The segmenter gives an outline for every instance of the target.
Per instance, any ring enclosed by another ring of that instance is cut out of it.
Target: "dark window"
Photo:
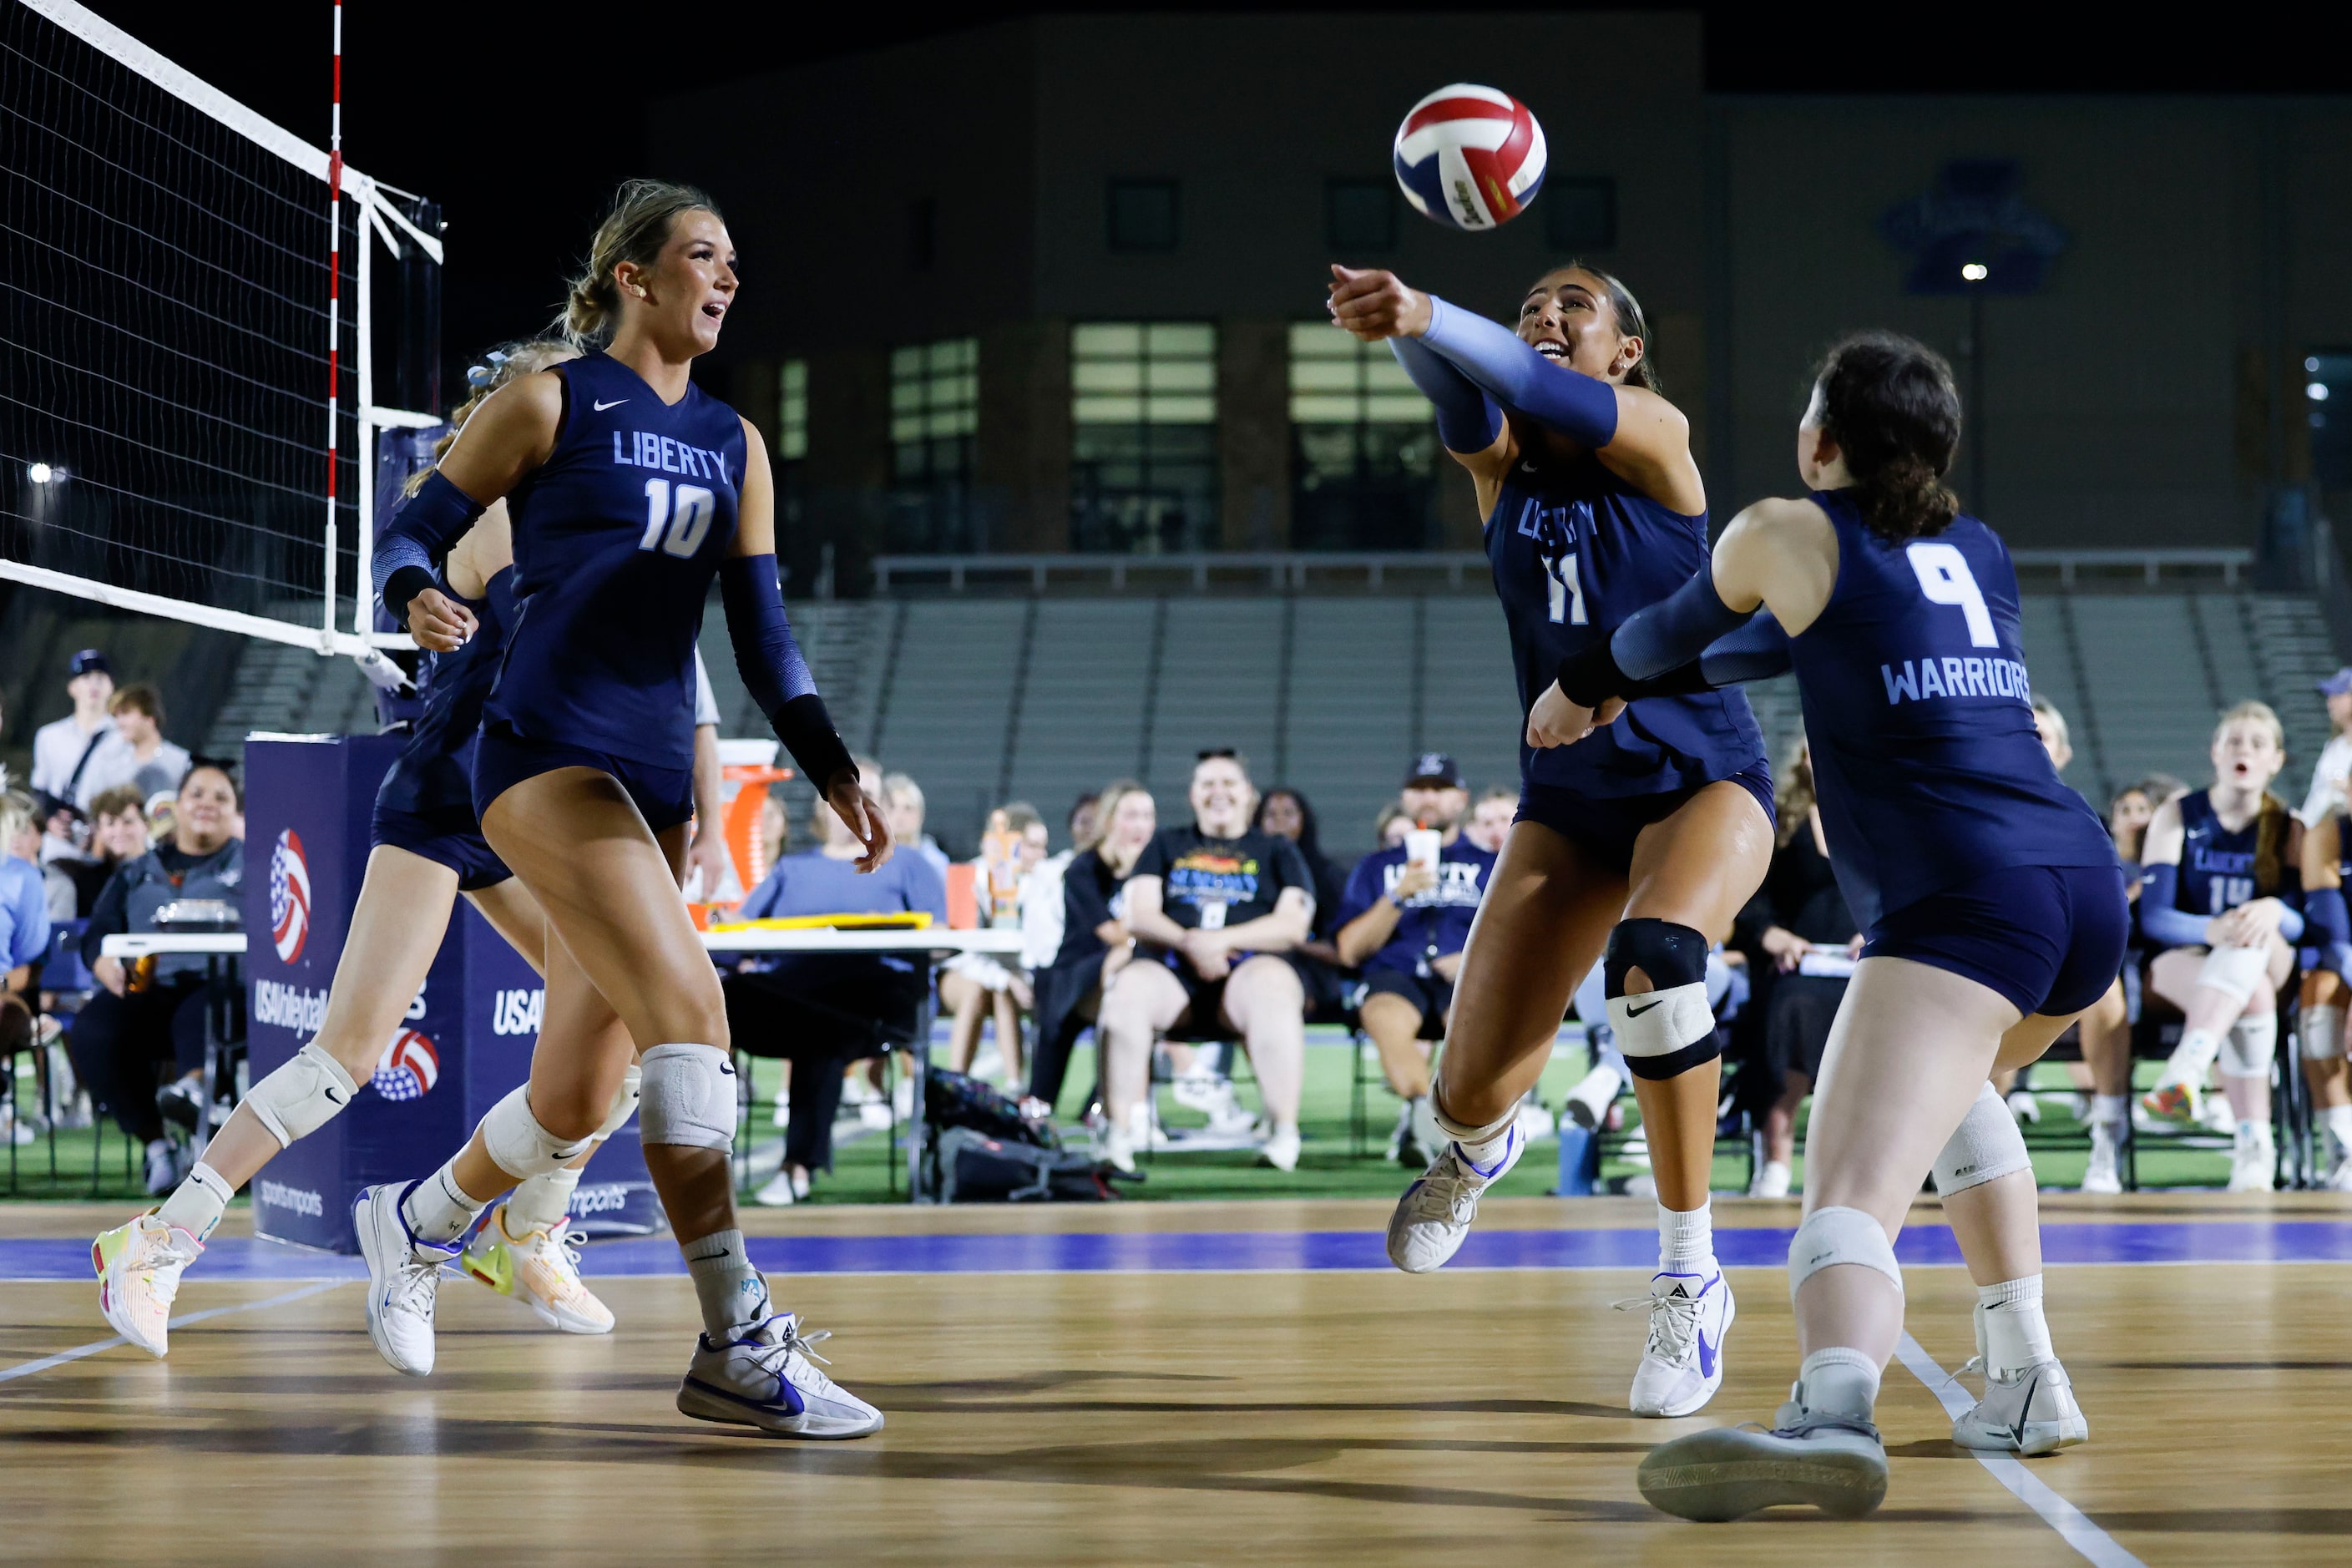
[[[1300,549],[1411,550],[1433,542],[1438,444],[1429,405],[1382,344],[1363,343],[1323,322],[1299,322],[1290,327],[1290,412],[1292,442],[1292,544]]]
[[[2352,487],[2352,350],[2322,350],[2310,354],[2304,362],[2305,405],[2307,411],[2313,473],[2321,485],[2330,489]]]
[[[937,244],[937,202],[934,197],[926,196],[914,199],[908,205],[907,234],[907,254],[908,268],[918,272],[929,272],[935,265]]]
[[[1072,547],[1076,550],[1160,553],[1205,549],[1213,542],[1217,525],[1216,333],[1209,322],[1081,322],[1072,332]]]
[[[1107,197],[1108,247],[1112,251],[1126,253],[1157,253],[1175,250],[1179,237],[1178,187],[1173,180],[1114,179],[1109,182]]]
[[[1393,181],[1337,178],[1326,182],[1327,241],[1333,251],[1358,254],[1392,250],[1396,242],[1397,192]]]
[[[1544,211],[1547,240],[1552,249],[1563,251],[1608,250],[1615,247],[1617,237],[1616,190],[1612,177],[1564,177],[1547,179],[1538,199]]]

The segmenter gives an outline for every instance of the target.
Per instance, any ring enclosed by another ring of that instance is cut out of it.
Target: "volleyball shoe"
[[[439,1279],[444,1268],[458,1257],[457,1249],[423,1242],[415,1236],[401,1211],[403,1198],[415,1184],[374,1185],[362,1189],[352,1204],[352,1221],[370,1275],[363,1310],[371,1340],[387,1363],[404,1374],[422,1377],[432,1373],[435,1360],[434,1320]]]
[[[2088,1441],[2088,1423],[2074,1395],[2069,1376],[2055,1356],[2016,1367],[2005,1375],[1994,1374],[1985,1305],[1979,1301],[1971,1310],[1977,1354],[1960,1369],[1961,1373],[1979,1372],[1985,1376],[1985,1394],[1974,1407],[1953,1421],[1954,1442],[1974,1449],[2010,1451],[2033,1458]]]
[[[99,1284],[101,1311],[106,1322],[132,1345],[157,1358],[166,1356],[169,1318],[184,1270],[205,1249],[201,1241],[186,1229],[166,1225],[151,1210],[113,1229],[101,1233],[92,1243],[91,1258]]]
[[[1422,1177],[1409,1186],[1400,1199],[1388,1227],[1386,1243],[1388,1257],[1398,1268],[1410,1273],[1427,1273],[1442,1268],[1457,1251],[1470,1231],[1481,1194],[1513,1167],[1525,1151],[1526,1142],[1515,1120],[1506,1132],[1506,1149],[1485,1167],[1466,1157],[1458,1141],[1449,1141]]]
[[[1723,1382],[1723,1345],[1736,1316],[1736,1304],[1727,1280],[1718,1268],[1711,1276],[1662,1271],[1654,1277],[1649,1295],[1612,1304],[1619,1310],[1648,1310],[1648,1339],[1629,1394],[1629,1408],[1637,1415],[1676,1418],[1696,1413],[1712,1398]]]
[[[551,1227],[529,1229],[519,1238],[507,1227],[507,1206],[501,1204],[477,1231],[458,1260],[461,1268],[472,1278],[500,1295],[518,1297],[547,1325],[568,1333],[602,1334],[613,1331],[614,1314],[583,1284],[579,1268],[580,1240],[567,1215]]]
[[[803,1335],[796,1313],[778,1313],[740,1329],[738,1336],[719,1343],[702,1333],[676,1401],[680,1413],[695,1419],[750,1427],[768,1436],[831,1439],[860,1438],[883,1428],[883,1414],[835,1384],[816,1364],[824,1360],[812,1347],[830,1336],[830,1330]]]
[[[1780,1504],[1811,1504],[1835,1519],[1859,1518],[1875,1510],[1884,1499],[1888,1472],[1884,1442],[1875,1426],[1868,1420],[1801,1409],[1792,1404],[1781,1406],[1780,1424],[1769,1432],[1751,1426],[1716,1428],[1673,1439],[1652,1449],[1637,1468],[1637,1485],[1645,1500],[1664,1512],[1696,1521],[1726,1521]]]

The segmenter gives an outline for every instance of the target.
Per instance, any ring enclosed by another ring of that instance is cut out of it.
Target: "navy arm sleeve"
[[[855,773],[854,762],[829,717],[785,615],[774,555],[768,554],[723,560],[719,570],[722,601],[740,674],[802,773],[822,795],[845,768]]]
[[[1658,676],[1640,680],[1628,680],[1622,694],[1628,701],[1652,697],[1691,694],[1770,679],[1791,670],[1793,662],[1789,637],[1769,611],[1759,609],[1746,625],[1715,641],[1698,659]]]
[[[1482,452],[1492,447],[1502,428],[1500,407],[1482,390],[1445,359],[1419,340],[1401,337],[1389,339],[1390,350],[1417,387],[1435,408],[1439,437],[1448,451],[1465,454]]]
[[[2314,945],[2327,947],[2352,943],[2352,910],[2348,910],[2342,888],[2326,888],[2308,891],[2305,896],[2305,931],[2314,940]]]
[[[1609,445],[1618,427],[1615,387],[1546,358],[1505,327],[1430,295],[1431,322],[1419,340],[1496,400],[1595,450]]]
[[[1560,664],[1556,677],[1563,693],[1581,707],[1595,708],[1611,698],[1707,689],[1705,679],[1642,689],[1641,685],[1692,666],[1694,678],[1706,674],[1696,667],[1722,640],[1748,628],[1757,613],[1735,611],[1725,605],[1713,584],[1711,565],[1703,567],[1675,593],[1628,618],[1607,638],[1598,640]],[[1754,667],[1759,651],[1768,666],[1773,657],[1785,658],[1786,637],[1779,637],[1776,652],[1770,633],[1759,633],[1755,647],[1744,643],[1726,652],[1724,668]]]
[[[2299,885],[2283,889],[2273,896],[2278,899],[2282,906],[2278,928],[2279,936],[2291,946],[2300,942],[2308,927],[2304,910],[2306,899]]]
[[[2179,868],[2176,864],[2154,863],[2147,865],[2139,904],[2142,929],[2151,939],[2167,947],[2206,945],[2206,919],[2176,908],[2179,888]]]
[[[430,472],[418,490],[404,501],[376,542],[372,562],[372,583],[383,606],[398,625],[406,627],[409,601],[425,589],[441,587],[436,566],[485,510],[436,470]]]

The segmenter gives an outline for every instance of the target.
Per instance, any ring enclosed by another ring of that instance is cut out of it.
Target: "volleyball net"
[[[375,522],[375,433],[437,424],[438,211],[430,201],[381,184],[220,92],[71,0],[0,0],[0,577],[229,631],[342,653],[408,641],[373,632],[368,563]]]

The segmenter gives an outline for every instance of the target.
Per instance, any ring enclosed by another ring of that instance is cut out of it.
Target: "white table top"
[[[1022,932],[1010,929],[851,930],[812,928],[699,933],[707,950],[740,953],[816,952],[850,953],[916,953],[975,952],[1002,956],[1018,955],[1022,948]],[[247,933],[117,933],[103,938],[100,950],[105,956],[121,959],[165,954],[243,954],[248,949]]]

